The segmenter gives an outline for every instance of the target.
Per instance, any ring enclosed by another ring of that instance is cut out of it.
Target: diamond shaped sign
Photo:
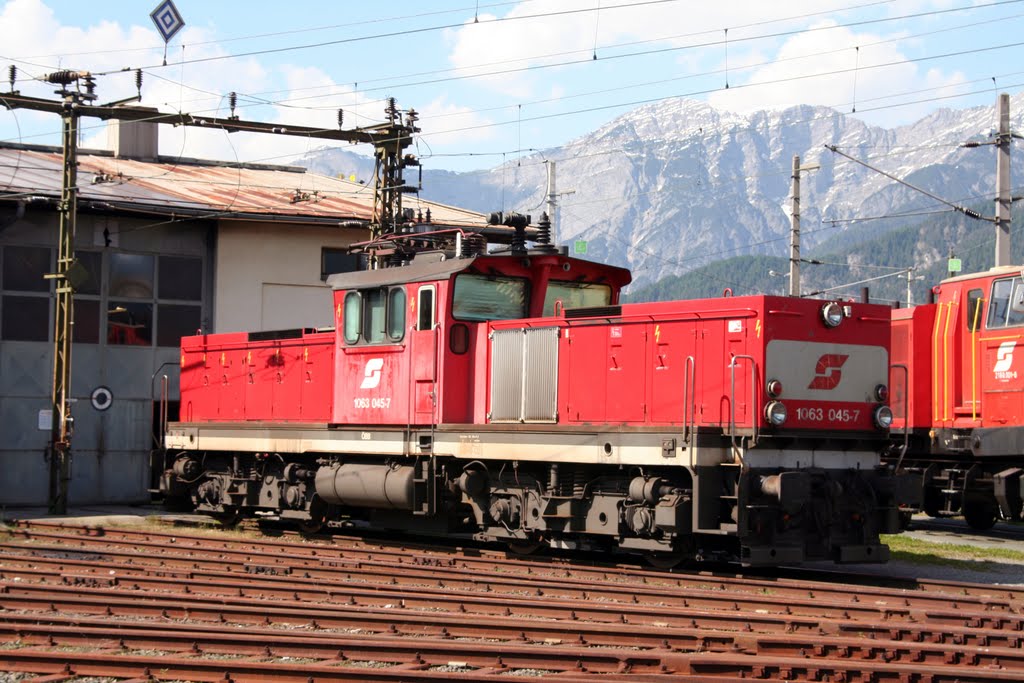
[[[185,23],[172,0],[164,0],[150,15],[152,20],[166,43],[179,31],[184,27]]]

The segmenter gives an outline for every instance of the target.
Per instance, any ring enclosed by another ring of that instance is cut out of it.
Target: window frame
[[[381,346],[401,343],[405,339],[408,295],[404,285],[347,290],[343,300],[342,338],[346,346]],[[368,339],[366,332],[370,322],[368,317],[371,312],[369,305],[378,294],[384,303],[382,339]],[[349,309],[349,300],[358,301],[358,315],[351,317]],[[359,329],[354,335],[350,335],[349,320],[355,317]],[[394,300],[398,298],[395,292],[400,293],[402,299],[401,306]],[[400,310],[400,318],[392,318],[398,314],[395,310]],[[370,292],[374,293],[373,297],[367,296]]]
[[[987,311],[984,310],[986,303],[984,296],[984,290],[980,288],[969,289],[967,296],[967,306],[965,322],[965,329],[971,333],[976,332],[986,320],[986,315]]]
[[[1024,310],[1014,310],[1014,297],[1018,294],[1024,294],[1024,279],[1019,275],[992,280],[990,289],[989,310],[986,319],[986,329],[1003,329],[1020,327],[1024,326]],[[1005,284],[1009,287],[1005,299],[1001,297],[997,299],[996,290]],[[999,312],[999,304],[1002,300],[1005,304],[1005,311]],[[995,316],[998,311],[1000,320],[996,321]]]
[[[432,284],[420,286],[417,292],[417,310],[416,331],[431,331],[437,323],[436,286]],[[424,312],[429,312],[429,320],[424,320]],[[424,305],[424,299],[429,299],[429,305]]]

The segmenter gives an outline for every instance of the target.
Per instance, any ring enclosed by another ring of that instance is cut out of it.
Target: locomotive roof
[[[447,279],[457,273],[472,269],[479,262],[476,269],[482,269],[484,263],[490,262],[496,264],[503,260],[514,260],[518,262],[524,257],[505,254],[480,256],[469,258],[419,262],[414,262],[410,265],[372,270],[333,274],[327,278],[327,284],[334,290],[343,290],[378,287],[401,284]],[[563,261],[589,265],[598,268],[609,277],[611,282],[621,287],[631,282],[631,275],[627,269],[564,256],[543,255]],[[536,258],[538,254],[528,254],[526,258]]]
[[[986,271],[961,274],[956,276],[941,280],[939,284],[973,280],[980,278],[985,277],[1013,275],[1021,274],[1024,270],[1024,266],[1018,265],[1004,266],[994,267]]]
[[[468,268],[478,258],[467,258],[415,263],[406,266],[392,267],[375,270],[359,271],[334,274],[328,277],[327,284],[335,290],[343,290],[385,286],[432,280],[446,279],[452,275]]]

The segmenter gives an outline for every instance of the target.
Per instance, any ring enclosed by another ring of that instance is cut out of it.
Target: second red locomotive
[[[1024,504],[1021,456],[1024,451],[1024,360],[1024,284],[1021,267],[1000,267],[988,271],[946,279],[935,288],[936,302],[892,312],[894,435],[904,439],[894,460],[920,477],[920,507],[931,516],[962,514],[971,528],[990,529],[998,518],[1020,520]]]
[[[886,404],[889,361],[889,310],[884,306],[768,296],[631,304],[619,303],[629,271],[567,256],[548,245],[487,255],[465,234],[385,237],[387,248],[406,255],[404,265],[331,276],[336,326],[332,329],[201,335],[182,339],[181,418],[167,428],[162,488],[168,496],[189,499],[196,508],[227,517],[243,513],[296,519],[311,527],[343,520],[385,528],[504,542],[521,551],[544,545],[642,553],[659,562],[688,558],[733,558],[749,564],[799,563],[806,560],[885,561],[889,554],[878,535],[898,530],[898,478],[879,461],[892,415]],[[432,241],[439,248],[414,254],[396,247],[406,240]]]

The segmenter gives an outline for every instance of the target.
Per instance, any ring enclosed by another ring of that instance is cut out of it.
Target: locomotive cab
[[[336,365],[333,424],[427,425],[483,422],[487,411],[483,381],[490,321],[550,316],[569,307],[617,305],[621,289],[631,279],[627,270],[554,254],[529,256],[492,256],[414,264],[403,267],[332,275],[327,282],[334,290],[338,361]]]

